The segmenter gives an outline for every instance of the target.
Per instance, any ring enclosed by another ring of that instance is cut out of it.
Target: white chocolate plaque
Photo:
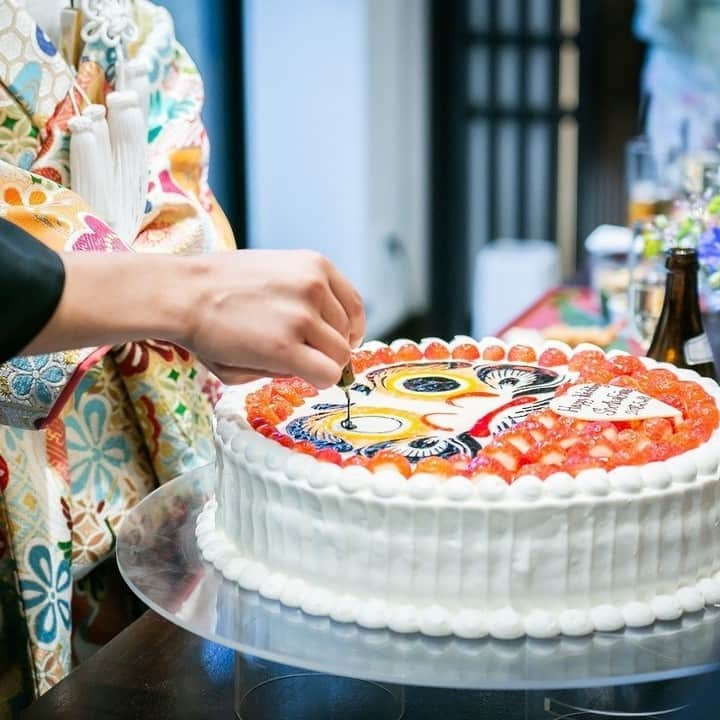
[[[588,421],[606,420],[613,421],[625,421],[661,417],[681,417],[680,411],[665,403],[633,389],[611,385],[589,384],[579,384],[568,389],[565,394],[552,398],[549,408],[560,415]]]

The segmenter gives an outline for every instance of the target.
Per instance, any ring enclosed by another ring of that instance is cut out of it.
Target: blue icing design
[[[10,92],[21,102],[30,114],[34,113],[36,109],[38,99],[42,73],[40,64],[33,61],[24,65],[12,81],[9,87]]]
[[[286,425],[285,431],[294,441],[310,441],[316,448],[321,449],[329,448],[334,449],[341,453],[350,452],[354,449],[348,442],[338,437],[328,433],[324,433],[321,435],[309,432],[306,428],[306,423],[309,418],[296,418]]]
[[[39,25],[36,25],[36,39],[38,46],[42,52],[51,57],[55,56],[57,54],[57,50],[52,42]]]
[[[313,409],[321,411],[331,410],[332,411],[342,409],[346,407],[346,404],[330,403],[319,403],[311,406]]]

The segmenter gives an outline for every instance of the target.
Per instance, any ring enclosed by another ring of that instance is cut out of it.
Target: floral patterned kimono
[[[58,681],[94,647],[106,641],[132,618],[132,603],[111,562],[100,564],[114,549],[115,531],[130,508],[159,483],[212,459],[210,413],[213,385],[189,352],[164,342],[150,340],[113,348],[94,348],[11,360],[0,368],[0,718],[23,706]],[[167,11],[144,0],[134,0],[132,7],[139,33],[128,54],[146,60],[150,70],[149,184],[144,218],[138,237],[121,239],[70,190],[68,121],[72,116],[73,71],[17,0],[0,0],[0,216],[18,225],[57,251],[201,253],[234,247],[232,233],[207,184],[208,142],[200,119],[203,91],[199,74],[182,47],[175,42],[172,21]],[[85,46],[75,80],[92,102],[102,102],[114,85],[117,51],[98,40]]]

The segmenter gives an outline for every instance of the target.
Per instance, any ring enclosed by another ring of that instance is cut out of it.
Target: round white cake
[[[218,473],[215,493],[198,519],[197,536],[204,557],[232,582],[305,612],[367,627],[465,638],[576,635],[650,625],[720,601],[720,432],[718,428],[718,384],[686,370],[584,345],[573,350],[560,343],[508,347],[494,337],[477,342],[463,336],[447,344],[434,338],[419,343],[368,344],[355,354],[356,379],[351,389],[351,426],[346,423],[345,395],[339,387],[318,392],[300,381],[261,381],[227,391],[217,408]]]

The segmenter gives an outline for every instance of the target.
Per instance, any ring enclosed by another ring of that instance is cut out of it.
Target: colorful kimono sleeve
[[[18,353],[34,338],[50,319],[61,297],[65,276],[64,268],[60,256],[19,228],[5,220],[0,220],[0,306],[2,310],[3,321],[0,325],[0,364]]]

